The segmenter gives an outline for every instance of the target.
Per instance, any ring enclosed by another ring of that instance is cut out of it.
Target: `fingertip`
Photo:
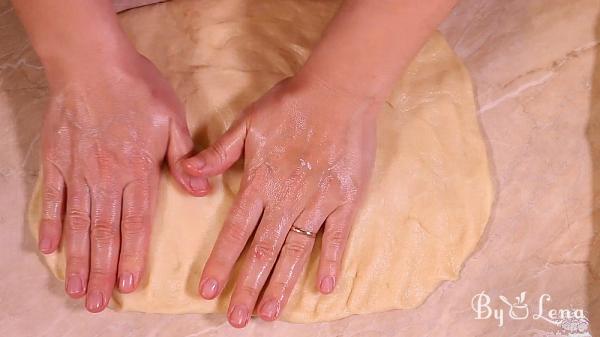
[[[183,167],[185,172],[190,175],[195,176],[199,176],[203,174],[203,169],[206,165],[206,163],[204,159],[198,155],[196,155],[196,156],[185,159],[182,164]]]
[[[84,295],[85,295],[85,287],[82,278],[77,275],[71,275],[66,281],[65,286],[65,290],[66,292],[70,297],[75,299],[80,298]]]
[[[231,326],[235,328],[243,328],[249,323],[250,317],[249,311],[245,305],[237,304],[231,307],[228,314],[228,320]]]
[[[194,196],[200,197],[205,196],[210,193],[210,185],[207,178],[190,175],[185,172],[178,170],[172,171],[172,175],[177,182],[183,189],[189,193]]]
[[[137,284],[135,275],[132,273],[128,272],[124,272],[119,275],[118,288],[121,293],[125,294],[133,292],[136,288]]]
[[[207,178],[202,177],[193,176],[189,178],[189,188],[191,193],[196,196],[203,196],[207,195],[210,191],[210,185]]]
[[[87,310],[92,313],[98,313],[102,311],[106,308],[107,303],[106,298],[103,293],[98,290],[94,290],[87,294],[86,301],[85,305]]]
[[[258,312],[260,318],[265,321],[273,321],[277,319],[280,311],[280,304],[274,299],[268,299],[270,300],[263,301],[263,303],[258,307],[260,308]]]
[[[211,300],[217,297],[217,296],[219,292],[219,283],[213,278],[208,277],[202,280],[199,285],[199,292],[200,296],[207,300]]]
[[[328,276],[323,277],[320,282],[319,285],[319,289],[322,294],[329,294],[334,291],[335,285],[335,277],[331,275],[326,275]]]
[[[38,243],[38,248],[42,254],[50,254],[56,251],[58,244],[55,242],[58,240],[54,240],[50,237],[46,236],[40,236],[40,239]]]

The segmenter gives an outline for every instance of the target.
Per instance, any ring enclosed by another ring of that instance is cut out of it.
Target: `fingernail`
[[[249,319],[248,315],[248,311],[245,306],[241,305],[234,305],[234,306],[230,314],[229,320],[233,327],[240,328],[245,327]]]
[[[335,281],[333,277],[334,276],[327,276],[323,278],[320,283],[320,289],[323,293],[327,294],[332,292],[334,287]]]
[[[218,283],[215,279],[211,278],[207,278],[202,282],[201,291],[201,296],[206,299],[212,299],[217,295],[218,287]]]
[[[262,318],[266,320],[274,320],[276,319],[280,309],[279,307],[279,303],[273,299],[271,299],[267,301],[261,306],[260,313]]]
[[[186,167],[190,170],[193,171],[200,171],[205,165],[205,161],[202,159],[198,157],[194,157],[187,159],[185,162]]]
[[[44,238],[40,240],[39,245],[39,249],[44,253],[48,253],[51,251],[52,247],[52,241],[48,238]]]
[[[199,192],[206,190],[205,178],[201,177],[191,177],[190,180],[190,186],[194,191]]]
[[[99,291],[98,290],[94,290],[89,293],[86,300],[86,308],[91,312],[100,312],[104,305],[104,298],[103,294]]]
[[[68,279],[66,289],[67,287],[67,293],[71,295],[75,295],[79,294],[83,292],[83,283],[80,277],[73,275],[75,276],[70,276]]]
[[[119,290],[123,292],[129,292],[133,290],[134,286],[134,277],[132,273],[126,272],[122,273],[119,277]]]

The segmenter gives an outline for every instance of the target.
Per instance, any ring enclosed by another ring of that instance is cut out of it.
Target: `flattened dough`
[[[463,262],[474,250],[483,232],[491,210],[493,190],[486,150],[478,123],[471,82],[467,71],[440,34],[436,34],[428,42],[402,78],[379,116],[376,163],[367,200],[353,226],[344,260],[342,276],[334,293],[327,296],[320,295],[315,288],[320,239],[316,245],[308,266],[282,315],[282,319],[295,322],[327,321],[351,315],[419,306],[442,281],[457,279]],[[278,81],[293,74],[302,65],[326,24],[337,8],[339,1],[237,0],[172,1],[130,11],[121,15],[123,25],[140,51],[152,60],[169,79],[187,108],[189,125],[199,149],[218,138],[245,106],[259,97]],[[214,192],[206,198],[195,198],[184,194],[165,173],[161,183],[158,207],[153,227],[148,272],[139,290],[129,295],[113,294],[114,309],[168,313],[200,313],[225,312],[231,291],[231,284],[218,301],[206,301],[199,298],[196,291],[200,273],[238,188],[242,164],[213,180]],[[44,258],[57,278],[64,279],[64,254],[62,250]],[[31,202],[30,221],[35,236],[40,213],[40,192],[38,187]]]

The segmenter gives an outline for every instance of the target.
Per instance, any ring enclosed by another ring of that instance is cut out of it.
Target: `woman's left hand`
[[[251,105],[223,136],[211,146],[188,160],[184,165],[190,175],[205,177],[221,174],[244,154],[245,164],[240,190],[204,268],[199,287],[202,297],[212,299],[218,296],[230,280],[232,270],[251,234],[256,230],[249,251],[235,284],[228,311],[228,320],[235,327],[245,327],[254,309],[265,320],[276,320],[285,305],[307,261],[315,240],[314,235],[292,230],[292,226],[316,234],[324,224],[324,230],[317,282],[317,287],[324,295],[332,292],[339,277],[342,255],[354,215],[367,186],[373,163],[376,139],[375,128],[378,103],[371,99],[357,97],[332,89],[317,80],[307,81],[291,78],[279,83],[260,99]],[[266,288],[258,305],[258,297],[263,287]]]

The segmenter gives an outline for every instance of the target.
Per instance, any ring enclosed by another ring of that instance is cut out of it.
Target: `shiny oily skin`
[[[117,279],[119,291],[126,293],[135,290],[142,276],[148,248],[152,217],[155,205],[161,164],[166,155],[173,176],[189,192],[195,195],[204,195],[208,191],[203,179],[193,178],[185,174],[181,162],[193,148],[180,104],[171,88],[149,61],[136,53],[123,60],[125,64],[97,69],[92,76],[74,76],[56,80],[50,77],[51,96],[49,106],[45,114],[42,133],[43,179],[42,220],[40,224],[39,249],[46,254],[54,252],[63,239],[67,258],[65,291],[74,299],[86,295],[86,308],[93,313],[106,308]]]
[[[187,164],[192,177],[183,173],[182,162],[192,148],[181,108],[172,91],[153,66],[137,55],[118,25],[110,1],[72,1],[12,0],[46,71],[52,94],[52,103],[45,117],[43,136],[43,211],[40,229],[40,250],[46,254],[55,251],[62,236],[65,240],[67,257],[66,290],[73,297],[87,296],[87,309],[96,313],[105,307],[116,278],[122,292],[132,291],[138,284],[143,270],[160,166],[166,155],[173,177],[190,193],[203,196],[209,189],[206,177],[222,172],[244,152],[246,160],[246,174],[235,206],[204,270],[201,291],[205,298],[213,298],[222,290],[230,271],[253,228],[259,227],[230,304],[229,318],[234,326],[244,326],[256,303],[258,293],[272,269],[273,275],[259,308],[264,319],[276,319],[284,304],[313,243],[312,239],[295,232],[288,233],[291,224],[314,232],[325,222],[324,244],[318,281],[321,290],[326,293],[332,290],[350,223],[369,175],[374,143],[374,107],[373,101],[349,98],[387,93],[406,65],[451,6],[452,0],[405,0],[373,2],[346,0],[301,71],[328,79],[332,87],[354,92],[355,96],[337,95],[316,84],[307,85],[305,81],[290,81],[257,102],[219,142]],[[404,32],[401,43],[386,43],[399,31]],[[125,58],[114,65],[115,54]]]
[[[209,148],[184,161],[189,174],[202,178],[225,172],[243,153],[245,160],[244,174],[239,192],[203,270],[198,292],[205,298],[212,299],[218,296],[230,280],[231,272],[250,236],[256,230],[235,285],[228,311],[228,319],[234,327],[245,327],[254,309],[264,320],[276,320],[285,305],[306,263],[315,239],[290,230],[292,225],[316,233],[324,224],[324,231],[317,286],[324,294],[332,291],[341,266],[341,257],[354,215],[369,179],[375,152],[375,114],[380,103],[366,98],[357,98],[332,92],[314,81],[309,85],[293,77],[279,83],[268,93],[249,107],[225,134]],[[264,287],[264,292],[259,304],[258,297]]]

